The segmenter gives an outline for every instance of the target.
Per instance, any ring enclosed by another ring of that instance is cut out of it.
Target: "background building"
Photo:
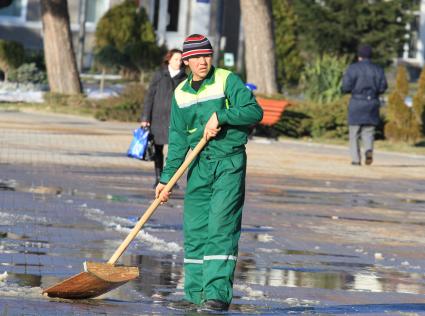
[[[240,17],[239,0],[138,0],[138,5],[145,8],[148,15],[155,28],[159,44],[165,44],[170,48],[174,47],[181,48],[184,38],[191,33],[199,33],[206,34],[211,40],[216,51],[219,46],[223,52],[230,53],[236,63],[239,51],[239,35]],[[40,0],[14,0],[11,6],[0,10],[0,38],[20,42],[28,49],[39,50],[43,49]],[[78,57],[83,47],[84,53],[81,62],[85,68],[91,67],[92,59],[92,50],[94,42],[94,34],[97,22],[109,8],[125,0],[68,0],[68,4],[72,31],[74,42],[74,47]],[[86,25],[82,33],[82,25]]]
[[[216,52],[216,63],[225,56],[229,65],[234,64],[239,70],[243,62],[243,36],[240,21],[240,11],[239,0],[135,0],[139,6],[144,7],[155,29],[159,44],[164,44],[171,48],[180,48],[184,39],[188,34],[195,33],[205,34],[210,38]],[[0,10],[0,38],[20,42],[28,49],[40,50],[43,48],[41,15],[40,10],[40,0],[14,0],[11,6]],[[68,0],[71,28],[74,40],[74,45],[77,55],[84,56],[79,59],[85,68],[89,68],[92,62],[92,52],[96,23],[109,8],[125,0]],[[425,58],[425,0],[412,0],[417,2],[417,10],[413,13],[415,17],[414,21],[405,27],[411,31],[408,40],[399,56],[399,60],[415,67],[423,67]],[[85,25],[84,34],[81,33],[83,23]],[[83,55],[81,49],[85,50]]]

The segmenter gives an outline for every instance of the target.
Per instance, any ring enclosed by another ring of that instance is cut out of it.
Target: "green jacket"
[[[204,128],[211,115],[216,111],[221,130],[218,135],[210,140],[201,155],[213,161],[245,151],[249,130],[249,126],[257,123],[262,120],[263,112],[252,93],[243,83],[238,76],[227,70],[212,67],[197,93],[191,86],[192,74],[176,87],[172,101],[169,134],[169,145],[166,163],[160,179],[161,183],[167,183],[183,162],[189,149],[195,147],[203,136]]]

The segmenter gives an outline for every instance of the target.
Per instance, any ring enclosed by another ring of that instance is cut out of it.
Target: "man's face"
[[[205,55],[207,56],[202,56],[192,57],[187,60],[184,60],[185,65],[189,67],[193,75],[193,80],[195,81],[199,81],[205,79],[211,68],[212,62],[212,55]]]

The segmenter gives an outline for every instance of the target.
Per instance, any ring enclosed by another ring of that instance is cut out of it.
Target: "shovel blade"
[[[82,272],[48,288],[43,290],[43,294],[48,295],[46,296],[68,299],[87,299],[97,297],[114,289],[139,276],[139,271],[137,267],[115,266],[107,263],[85,262],[85,269],[87,271]]]

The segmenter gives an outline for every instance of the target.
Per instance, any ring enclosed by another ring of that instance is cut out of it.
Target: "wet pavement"
[[[425,156],[378,152],[371,167],[354,167],[349,164],[348,151],[345,147],[320,145],[291,141],[276,142],[265,139],[255,139],[248,144],[248,180],[239,258],[235,277],[234,298],[228,315],[425,315]],[[137,220],[152,201],[153,167],[151,163],[138,161],[124,156],[135,124],[99,122],[89,118],[32,112],[0,111],[0,315],[201,315],[201,313],[178,313],[167,308],[167,301],[181,299],[183,294],[182,209],[185,181],[181,180],[171,202],[159,208],[121,258],[120,264],[139,266],[140,277],[97,299],[77,301],[45,298],[41,294],[41,290],[81,271],[85,260],[106,262]]]

